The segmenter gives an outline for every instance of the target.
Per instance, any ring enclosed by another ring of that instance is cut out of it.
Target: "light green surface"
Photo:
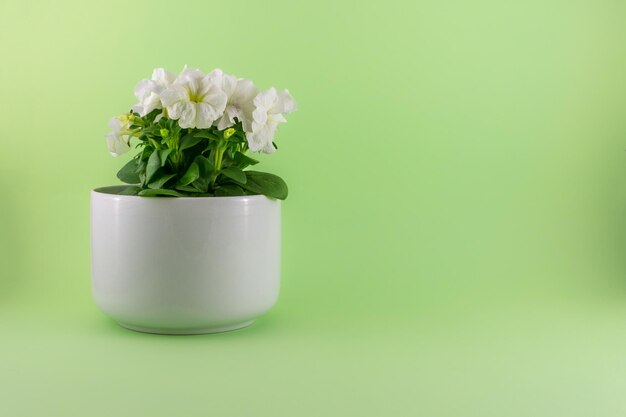
[[[32,2],[0,1],[0,138],[0,416],[239,416],[243,417],[372,416],[501,417],[506,416],[626,416],[626,151],[626,3],[615,0],[448,1],[182,2]],[[160,65],[176,71],[186,64],[209,70],[215,67],[255,80],[260,87],[289,88],[301,107],[278,132],[279,152],[263,159],[263,168],[283,176],[290,186],[290,196],[283,206],[283,290],[277,308],[250,328],[227,334],[192,337],[166,337],[133,333],[117,327],[96,310],[90,299],[88,198],[90,188],[115,183],[114,174],[127,158],[111,159],[103,142],[108,118],[129,109],[135,83]]]

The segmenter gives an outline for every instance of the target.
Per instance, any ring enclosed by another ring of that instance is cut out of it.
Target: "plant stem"
[[[180,135],[177,131],[172,138],[172,143],[174,150],[173,152],[174,154],[172,158],[174,165],[175,170],[178,171],[180,167],[182,156],[181,152],[179,151],[180,139]]]
[[[222,141],[220,140],[215,150],[214,165],[214,170],[210,178],[209,189],[212,189],[214,187],[216,179],[221,169],[223,159],[223,155],[226,149],[226,141]]]

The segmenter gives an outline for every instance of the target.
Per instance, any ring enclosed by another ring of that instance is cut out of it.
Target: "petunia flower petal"
[[[203,102],[201,103],[196,103],[195,106],[196,110],[195,121],[195,127],[200,128],[209,128],[217,118],[219,118],[221,114],[217,109],[208,103]]]
[[[180,127],[185,128],[192,128],[196,127],[195,118],[196,120],[196,107],[194,103],[181,101],[172,106],[171,109],[168,106],[168,110],[172,119],[178,119]]]
[[[189,101],[189,93],[182,84],[173,84],[161,93],[161,100],[164,107],[169,107],[180,101]]]
[[[297,108],[296,102],[290,94],[288,90],[285,90],[277,94],[277,100],[272,109],[272,113],[289,113],[294,112]]]
[[[162,86],[167,86],[173,83],[176,79],[176,74],[173,73],[162,68],[154,68],[152,75],[152,80],[158,84]]]

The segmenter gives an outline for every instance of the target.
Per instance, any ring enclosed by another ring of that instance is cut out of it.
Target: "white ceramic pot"
[[[124,186],[96,188],[91,195],[91,231],[93,294],[96,304],[109,316],[123,326],[137,331],[166,334],[193,334],[219,332],[245,327],[271,308],[278,297],[280,274],[280,201],[263,196],[166,198],[115,195]]]

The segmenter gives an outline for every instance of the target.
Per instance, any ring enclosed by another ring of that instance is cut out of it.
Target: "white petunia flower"
[[[111,155],[116,157],[129,151],[130,148],[129,143],[131,133],[129,115],[127,114],[111,118],[108,124],[113,131],[105,136],[107,142],[108,148]]]
[[[252,114],[251,130],[246,131],[246,137],[251,151],[261,151],[265,153],[272,153],[276,150],[272,142],[276,131],[279,124],[287,121],[282,114],[292,112],[296,110],[296,103],[287,89],[281,92],[277,92],[275,88],[270,88],[269,90],[261,92],[254,98],[253,103],[255,108]]]
[[[205,76],[200,70],[185,68],[176,80],[160,94],[163,106],[167,109],[167,114],[170,119],[178,120],[180,127],[185,128],[209,128],[223,114],[227,101],[227,96],[221,89],[223,73],[219,70],[215,70]]]
[[[154,110],[163,108],[160,95],[165,89],[175,81],[177,75],[162,68],[154,68],[151,79],[145,79],[139,82],[135,89],[135,95],[139,101],[139,102],[131,108],[142,117]]]
[[[223,130],[236,124],[236,119],[242,123],[244,130],[249,131],[251,128],[252,113],[254,109],[254,105],[253,101],[258,93],[258,89],[254,85],[252,81],[245,79],[239,79],[232,75],[223,74],[222,88],[227,97],[227,103],[222,117],[216,121],[216,125],[219,130]]]

